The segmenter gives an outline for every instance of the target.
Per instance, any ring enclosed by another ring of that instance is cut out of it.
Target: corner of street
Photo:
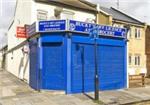
[[[99,93],[100,97],[100,101],[93,101],[91,98],[95,97],[93,93],[78,94],[66,95],[58,92],[52,91],[43,91],[39,92],[32,89],[24,82],[17,78],[11,74],[5,71],[0,71],[0,105],[131,105],[129,104],[133,105],[136,103],[144,101],[146,103],[142,104],[135,104],[138,105],[149,105],[147,101],[149,101],[150,99],[150,86],[143,87],[137,88],[133,88],[117,90],[109,91],[100,91]]]

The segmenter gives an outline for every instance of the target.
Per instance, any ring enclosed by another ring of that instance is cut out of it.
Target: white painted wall
[[[36,16],[37,12],[38,9],[43,10],[48,12],[48,20],[52,17],[54,16],[54,9],[57,7],[49,4],[38,3],[32,2],[32,19],[31,17],[32,20],[31,21],[33,22],[37,20],[37,14]],[[84,21],[84,22],[88,19],[86,18],[96,19],[95,15],[94,14],[81,11],[79,11],[71,9],[63,8],[63,10],[69,11],[74,13],[73,20]]]
[[[14,18],[14,22],[10,29],[9,28],[7,35],[8,33],[8,50],[9,50],[14,47],[18,45],[26,39],[22,38],[17,38],[16,35],[16,27],[19,26],[24,26],[24,24],[31,24],[31,0],[18,0],[17,8],[16,9],[16,13]],[[29,81],[29,58],[28,54],[23,55],[22,48],[20,48],[12,52],[7,54],[8,64],[7,69],[8,71],[21,79],[23,79],[27,81],[28,83]],[[21,73],[22,75],[19,74]]]
[[[26,39],[23,38],[17,38],[16,35],[16,27],[19,26],[24,26],[25,24],[29,24],[33,23],[31,21],[31,4],[32,6],[31,0],[18,0],[16,11],[15,17],[14,18],[14,22],[7,34],[8,34],[8,49],[10,49],[14,47]]]

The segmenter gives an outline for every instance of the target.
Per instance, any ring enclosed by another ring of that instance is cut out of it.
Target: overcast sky
[[[0,49],[1,47],[1,46],[6,44],[6,40],[7,40],[5,36],[4,35],[7,30],[8,27],[12,18],[14,13],[15,3],[16,0],[0,0]]]
[[[94,3],[99,3],[101,7],[102,6],[111,7],[111,6],[117,8],[117,1],[119,1],[119,9],[123,11],[131,16],[135,17],[137,19],[141,20],[143,22],[148,22],[146,23],[150,24],[150,11],[149,13],[150,9],[150,0],[87,0],[89,1],[96,2]]]
[[[134,17],[144,22],[146,22],[150,24],[150,0],[89,0],[87,1],[92,1],[94,3],[98,3],[101,5],[99,6],[112,7],[110,6],[118,8],[117,7],[117,1],[119,1],[119,9],[123,10],[124,12],[129,14]],[[7,31],[8,25],[9,25],[14,14],[15,2],[17,0],[0,0],[0,48],[3,42],[4,45],[6,41],[6,37],[4,37],[4,33]]]

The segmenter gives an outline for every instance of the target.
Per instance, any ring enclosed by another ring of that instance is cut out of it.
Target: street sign
[[[37,32],[36,28],[37,26],[35,21],[33,24],[28,26],[27,31],[28,36],[32,36],[33,35]]]
[[[98,29],[99,28],[95,27],[94,28],[90,30],[89,35],[91,39],[97,39],[98,37]]]
[[[27,38],[28,37],[26,33],[26,28],[24,27],[18,26],[16,30],[16,37],[19,38]]]

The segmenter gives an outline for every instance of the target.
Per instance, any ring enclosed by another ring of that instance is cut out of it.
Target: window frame
[[[62,20],[62,16],[61,15],[64,14],[70,16],[68,15],[72,16],[72,19],[74,19],[74,17],[75,13],[72,11],[67,10],[63,10],[60,15],[60,17]]]
[[[37,20],[47,20],[48,18],[48,11],[43,10],[39,9],[37,11]],[[42,19],[41,17],[45,17],[44,16],[46,17]]]
[[[128,64],[131,65],[132,65],[132,55],[129,54],[128,59]]]
[[[140,39],[141,37],[141,29],[139,28],[135,28],[135,39]]]
[[[140,66],[141,64],[141,57],[138,53],[138,55],[135,55],[134,58],[135,62],[134,60],[134,65],[136,66]]]

